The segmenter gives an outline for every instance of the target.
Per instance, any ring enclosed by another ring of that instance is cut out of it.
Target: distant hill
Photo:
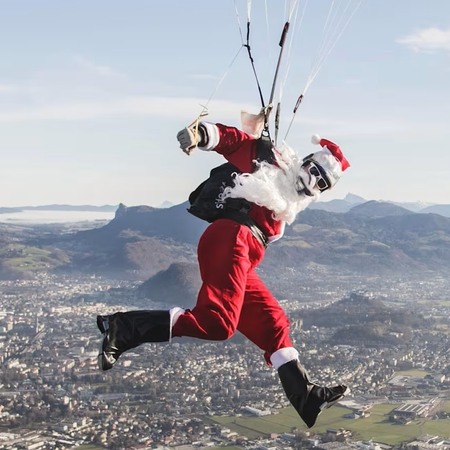
[[[389,201],[389,203],[396,204],[394,205],[400,206],[413,212],[420,212],[429,207],[434,205],[430,203],[418,202],[399,202]]]
[[[199,269],[197,263],[172,263],[167,270],[160,271],[142,284],[138,289],[138,295],[155,301],[167,304],[169,307],[175,305],[186,308],[191,308],[195,304],[201,283]]]
[[[138,206],[130,207],[120,204],[113,220],[103,227],[79,232],[60,241],[53,243],[72,253],[72,260],[65,270],[99,273],[104,273],[113,276],[127,277],[139,279],[144,279],[166,269],[174,262],[190,262],[195,261],[196,245],[200,236],[207,224],[186,212],[186,203],[169,208],[157,208],[146,206]]]
[[[278,289],[281,294],[295,293],[299,278],[311,272],[325,274],[349,274],[374,275],[411,274],[428,272],[448,274],[450,269],[450,218],[435,214],[415,213],[388,202],[370,201],[359,204],[356,198],[357,204],[344,214],[317,209],[308,209],[302,212],[292,226],[286,227],[284,238],[269,246],[260,269],[274,289]],[[58,265],[58,271],[105,275],[138,280],[145,280],[168,268],[174,263],[196,263],[196,245],[201,234],[208,224],[186,212],[187,203],[167,208],[156,208],[144,205],[129,207],[122,204],[117,208],[114,219],[105,225],[92,229],[63,234],[54,232],[48,227],[33,231],[22,228],[7,228],[15,233],[14,240],[25,240],[28,245],[47,249],[58,254],[58,261],[69,261]]]
[[[432,326],[431,322],[425,320],[423,316],[418,316],[416,312],[405,309],[398,310],[388,307],[379,299],[353,292],[349,296],[318,310],[307,310],[301,312],[301,319],[306,330],[313,326],[336,329],[330,341],[334,344],[362,346],[367,347],[383,347],[400,345],[408,341],[413,331],[424,326]],[[294,314],[293,319],[297,319]]]
[[[423,323],[423,317],[417,317],[417,314],[410,311],[398,310],[387,307],[381,299],[361,293],[353,292],[350,295],[319,310],[302,311],[301,315],[303,319],[304,327],[309,328],[313,326],[332,328],[340,327],[344,324],[355,324],[362,325],[375,322],[380,323],[386,323],[409,327],[418,326]]]
[[[395,205],[391,203],[372,200],[358,205],[352,208],[348,213],[349,215],[370,218],[380,217],[408,215],[412,213],[403,207]]]
[[[320,201],[316,203],[312,203],[309,207],[311,209],[318,209],[327,211],[332,212],[339,212],[343,213],[347,212],[355,206],[367,202],[363,198],[353,194],[347,194],[344,199],[336,199],[329,201]]]
[[[106,212],[112,212],[117,211],[118,205],[104,205],[100,206],[88,205],[77,205],[55,204],[49,204],[51,205],[29,206],[23,206],[16,208],[19,210],[29,210],[52,211],[83,211]]]
[[[390,203],[371,201],[354,206],[348,213],[336,213],[319,210],[307,210],[301,213],[294,224],[286,229],[284,239],[270,246],[263,267],[269,271],[279,270],[280,265],[305,270],[313,263],[331,271],[371,273],[416,270],[442,270],[450,267],[450,219],[434,214],[416,214]],[[208,224],[186,213],[186,203],[166,209],[161,209],[144,206],[127,208],[124,204],[119,207],[113,220],[103,227],[78,233],[72,238],[78,249],[83,244],[82,259],[78,263],[86,264],[88,255],[89,267],[134,271],[147,277],[167,268],[174,262],[195,262],[195,247],[202,232]]]
[[[20,212],[21,210],[20,208],[10,207],[0,207],[0,214],[4,214]]]
[[[450,205],[448,204],[445,204],[441,205],[435,205],[429,206],[424,208],[419,211],[421,213],[430,213],[439,214],[446,217],[450,217]]]
[[[367,203],[370,201],[359,196],[349,193],[342,199],[336,199],[329,201],[320,201],[309,206],[309,209],[316,209],[332,212],[339,212],[344,213],[349,211],[355,206]],[[407,210],[411,212],[430,213],[440,214],[446,217],[450,217],[450,205],[446,204],[435,204],[419,202],[405,202],[383,201],[377,201],[378,203],[391,204]]]
[[[377,274],[382,273],[407,273],[429,271],[443,272],[450,269],[450,219],[439,215],[413,213],[391,204],[379,202],[369,202],[355,207],[347,213],[339,214],[316,210],[307,210],[301,213],[294,224],[286,229],[286,237],[267,249],[269,257],[264,262],[262,266],[274,271],[281,260],[285,266],[298,268],[301,272],[312,264],[320,266],[329,272]]]
[[[176,205],[172,202],[168,201],[164,201],[157,207],[162,208],[168,208]]]

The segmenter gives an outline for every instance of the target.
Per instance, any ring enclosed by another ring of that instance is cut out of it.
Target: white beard
[[[303,210],[313,201],[318,199],[319,195],[316,191],[313,197],[297,193],[297,185],[301,166],[303,162],[289,146],[284,143],[279,152],[274,152],[278,166],[264,162],[257,162],[257,169],[252,173],[235,174],[234,183],[236,184],[232,187],[226,187],[221,196],[221,200],[228,198],[243,198],[248,201],[267,208],[273,212],[273,218],[291,224],[295,219],[298,213]]]

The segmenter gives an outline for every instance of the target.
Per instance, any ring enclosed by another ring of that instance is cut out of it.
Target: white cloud
[[[432,27],[432,28],[423,29],[397,40],[398,43],[403,44],[407,46],[414,51],[419,52],[424,52],[443,51],[450,52],[450,29],[444,30]]]
[[[0,94],[5,94],[12,93],[16,91],[16,87],[12,85],[4,84],[0,84]]]
[[[98,99],[94,101],[69,101],[57,103],[43,103],[29,106],[18,109],[0,112],[0,122],[6,123],[19,122],[54,121],[80,121],[100,119],[107,119],[121,117],[168,117],[172,119],[178,117],[184,120],[192,120],[201,110],[201,101],[197,98],[179,98],[144,96],[119,96],[111,100]],[[240,109],[246,106],[226,101],[215,101],[214,110],[219,111],[223,120],[232,117],[236,118]]]
[[[72,62],[73,66],[83,70],[88,73],[102,77],[108,76],[116,76],[120,75],[116,70],[111,67],[104,65],[97,64],[84,57],[80,55],[73,56]]]
[[[80,55],[75,55],[61,67],[40,70],[14,85],[0,84],[0,95],[8,95],[8,103],[0,101],[0,123],[9,123],[57,121],[79,121],[131,117],[160,117],[179,118],[190,121],[199,113],[207,100],[203,98],[178,98],[173,96],[155,95],[141,95],[139,86],[125,75],[108,66],[98,64]],[[214,110],[221,110],[221,116],[227,118],[233,110],[235,115],[244,105],[237,105],[231,101],[219,101],[214,101]],[[141,86],[143,90],[148,92],[155,91],[159,81],[150,80],[146,85]]]
[[[194,80],[198,80],[202,81],[207,80],[211,80],[216,81],[220,79],[218,76],[210,74],[192,74],[194,75],[190,75],[190,78]]]

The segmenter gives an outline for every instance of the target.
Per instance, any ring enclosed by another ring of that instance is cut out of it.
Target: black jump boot
[[[169,341],[170,337],[170,315],[169,311],[160,311],[141,311],[119,312],[111,315],[101,316],[97,316],[97,325],[103,336],[102,346],[98,358],[98,364],[100,369],[104,371],[111,369],[119,357],[122,353],[143,343],[148,342],[162,342]]]
[[[328,408],[343,398],[350,390],[344,385],[329,387],[322,387],[310,382],[306,371],[298,360],[293,360],[284,364],[278,368],[278,373],[285,392],[289,400],[305,423],[310,429],[315,423],[318,416],[323,410]]]

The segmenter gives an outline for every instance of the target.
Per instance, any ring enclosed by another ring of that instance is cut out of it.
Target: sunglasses
[[[330,183],[328,178],[322,167],[313,162],[314,161],[309,160],[306,165],[306,169],[310,174],[316,178],[316,184],[321,192],[326,190],[330,188]]]

